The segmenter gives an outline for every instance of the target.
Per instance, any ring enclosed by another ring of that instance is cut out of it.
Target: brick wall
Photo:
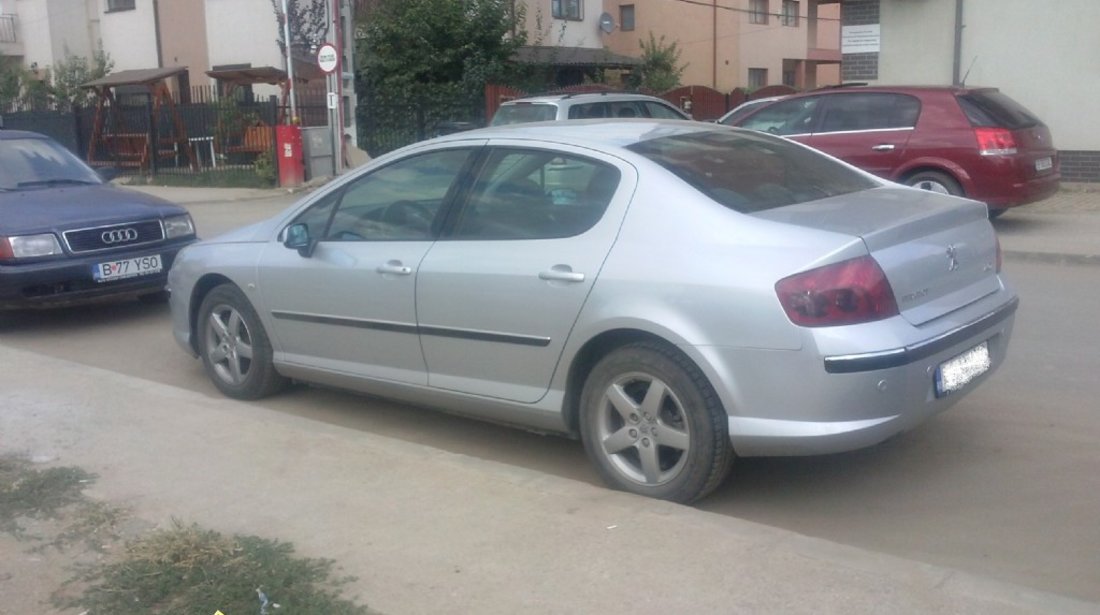
[[[1100,182],[1100,151],[1059,151],[1062,181],[1070,182]]]
[[[877,80],[879,53],[859,53],[842,55],[841,74],[842,81]],[[842,0],[841,9],[841,21],[843,26],[880,24],[880,0]]]

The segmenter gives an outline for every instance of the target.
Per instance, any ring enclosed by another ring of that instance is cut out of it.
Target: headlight
[[[18,259],[50,256],[64,254],[55,235],[51,233],[22,236],[0,237],[0,259]]]
[[[195,233],[193,222],[189,214],[186,214],[164,218],[165,239],[169,239],[194,235]]]

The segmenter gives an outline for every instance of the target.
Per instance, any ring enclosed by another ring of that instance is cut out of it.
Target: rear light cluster
[[[992,128],[985,127],[974,129],[978,144],[979,153],[984,156],[1013,155],[1017,154],[1018,150],[1015,138],[1013,134],[1010,130],[1003,128]]]
[[[780,302],[789,319],[796,325],[811,327],[846,325],[876,321],[891,317],[899,313],[892,289],[884,273],[876,261],[869,255],[795,274],[781,280],[774,286]]]

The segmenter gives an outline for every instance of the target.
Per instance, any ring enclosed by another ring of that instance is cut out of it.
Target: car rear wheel
[[[197,323],[200,354],[207,374],[220,391],[230,397],[249,400],[262,398],[276,392],[285,386],[287,380],[277,373],[273,365],[271,344],[253,307],[239,288],[231,284],[224,284],[216,287],[207,294],[200,306]]]
[[[725,478],[734,458],[728,434],[728,419],[713,389],[696,366],[674,349],[655,343],[636,343],[617,349],[599,361],[586,380],[581,399],[581,434],[586,450],[603,479],[613,487],[645,496],[687,503],[703,497],[715,489]]]
[[[964,191],[958,182],[952,177],[944,173],[936,171],[922,171],[912,175],[907,178],[905,183],[909,186],[942,194],[958,196],[964,196]]]

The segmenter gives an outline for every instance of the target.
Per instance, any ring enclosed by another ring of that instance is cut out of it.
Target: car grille
[[[64,232],[63,235],[70,250],[75,253],[91,252],[158,242],[164,239],[163,228],[159,220],[153,220],[112,225]]]

